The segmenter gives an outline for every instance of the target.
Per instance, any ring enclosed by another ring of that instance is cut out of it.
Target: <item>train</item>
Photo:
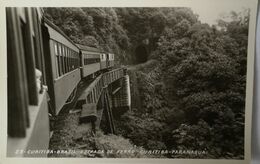
[[[45,18],[43,27],[43,43],[44,49],[48,50],[45,54],[45,62],[50,66],[46,67],[47,73],[47,85],[49,89],[48,93],[49,93],[52,106],[54,106],[57,115],[73,90],[80,80],[87,77],[95,77],[95,75],[101,71],[108,70],[114,66],[114,54],[108,53],[103,52],[96,48],[90,47],[85,45],[75,44],[70,40],[68,36],[63,33],[58,27]]]
[[[7,127],[9,154],[13,153],[12,145],[20,139],[26,140],[30,136],[34,136],[29,139],[39,144],[45,143],[44,139],[48,140],[48,134],[42,131],[48,131],[50,110],[56,115],[59,114],[64,105],[81,80],[95,77],[99,74],[111,70],[115,66],[114,61],[114,54],[110,52],[105,52],[97,48],[74,43],[60,28],[55,25],[44,16],[44,10],[40,8],[30,8],[22,7],[16,8],[7,6],[6,11],[7,49],[7,81],[8,129]]]

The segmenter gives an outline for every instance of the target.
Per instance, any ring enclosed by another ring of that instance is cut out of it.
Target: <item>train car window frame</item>
[[[56,41],[53,41],[54,48],[55,58],[55,68],[57,77],[59,77],[60,72],[59,74],[60,71],[59,70],[59,59],[58,50],[58,46]]]
[[[69,52],[69,48],[67,48],[67,62],[68,72],[70,72],[69,57],[70,59]]]
[[[71,67],[70,71],[74,70],[73,69],[72,64],[73,66],[72,59],[72,50],[70,48],[70,69]]]
[[[69,67],[68,71],[70,72],[71,71],[70,58],[71,58],[70,55],[70,49],[69,48],[67,49],[68,53],[68,69]]]
[[[25,13],[26,21],[24,25],[25,30],[24,28],[21,32],[22,32],[22,38],[26,40],[23,40],[25,63],[27,78],[29,98],[29,104],[32,105],[37,105],[38,103],[38,91],[36,81],[35,69],[33,68],[36,68],[35,58],[37,58],[37,54],[36,45],[37,44],[35,36],[35,31],[34,25],[31,20],[33,20],[32,16],[31,16],[28,8],[25,8]],[[23,23],[21,23],[21,26],[23,26]]]
[[[62,76],[64,74],[63,69],[63,64],[62,51],[62,45],[63,44],[59,43],[59,50],[58,48],[59,52],[60,64],[59,62],[60,66],[61,74],[60,76]]]
[[[74,53],[72,49],[72,72],[75,68],[74,63]]]
[[[63,65],[63,74],[66,74],[65,61],[65,56],[64,47],[63,43],[61,47],[62,51],[62,55],[63,61],[62,59]]]
[[[65,75],[67,73],[66,62],[66,46],[63,47],[64,59],[64,63],[65,71]]]

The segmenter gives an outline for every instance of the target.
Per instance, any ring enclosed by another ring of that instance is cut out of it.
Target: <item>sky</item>
[[[219,19],[221,14],[225,13],[227,14],[231,12],[229,11],[238,11],[238,12],[243,10],[243,8],[249,8],[249,5],[248,0],[201,0],[200,3],[197,3],[193,4],[190,6],[194,13],[198,14],[200,19],[202,23],[207,23],[211,25],[214,24],[216,24],[216,20]]]

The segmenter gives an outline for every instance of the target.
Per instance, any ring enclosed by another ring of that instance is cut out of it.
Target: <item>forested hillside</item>
[[[64,31],[74,42],[96,47],[100,48],[106,51],[111,51],[115,53],[118,61],[126,64],[138,62],[139,60],[144,61],[141,59],[136,59],[136,48],[140,45],[145,45],[149,53],[156,49],[158,40],[165,28],[169,27],[173,28],[177,23],[185,19],[192,23],[197,22],[197,16],[193,14],[191,10],[187,8],[113,8],[45,8],[45,16]],[[141,58],[146,55],[140,55]]]
[[[245,95],[247,52],[247,46],[249,15],[249,11],[245,10],[240,13],[231,12],[227,19],[219,19],[216,25],[202,24],[190,8],[44,8],[46,16],[58,26],[75,42],[100,48],[115,53],[118,64],[130,65],[149,61],[142,66],[129,70],[131,82],[132,102],[132,109],[119,118],[116,123],[119,134],[129,139],[135,144],[146,149],[204,150],[208,153],[202,156],[186,155],[171,155],[167,157],[192,158],[235,158],[240,159],[244,157],[244,135]]]

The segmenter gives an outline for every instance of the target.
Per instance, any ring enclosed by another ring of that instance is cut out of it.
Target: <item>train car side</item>
[[[44,149],[42,150],[48,149],[49,137],[49,120],[48,116],[47,93],[44,86],[46,80],[44,58],[42,43],[41,28],[41,19],[42,15],[41,10],[34,8],[16,8],[8,7],[6,9],[7,25],[7,58],[8,76],[7,80],[8,84],[8,126],[7,155],[8,157],[21,156],[33,156],[35,155],[23,154],[16,154],[16,150]],[[46,156],[44,153],[39,156]]]
[[[100,71],[100,55],[101,54],[92,52],[90,53],[86,53],[86,51],[83,51],[82,55],[83,65],[83,77],[86,77],[99,71]]]
[[[51,85],[52,90],[50,90],[50,96],[52,100],[55,111],[57,115],[62,108],[74,89],[77,85],[81,79],[80,72],[80,63],[79,50],[77,46],[71,41],[54,25],[47,20],[45,20],[45,25],[47,29],[46,32],[49,39],[44,39],[49,42],[44,44],[49,45],[49,54],[46,54],[46,58],[50,64],[49,71],[50,75],[49,76],[49,85]]]
[[[81,72],[82,78],[86,78],[88,76],[92,75],[92,77],[101,70],[101,66],[100,64],[101,60],[100,55],[101,55],[101,51],[96,48],[91,47],[83,45],[77,44],[78,48],[79,46],[81,57]]]

